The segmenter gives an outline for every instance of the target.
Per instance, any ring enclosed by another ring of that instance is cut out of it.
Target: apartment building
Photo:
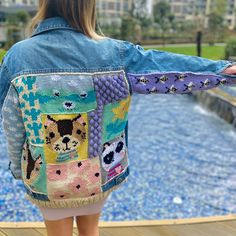
[[[99,0],[97,1],[98,15],[101,25],[112,24],[110,23],[120,24],[121,22],[121,16],[130,11],[132,7],[132,1],[134,0]],[[37,6],[38,4],[38,0],[0,0],[0,9],[1,11],[1,6],[3,7],[30,6]]]
[[[203,19],[204,25],[206,28],[208,24],[208,21],[207,17],[211,11],[214,7],[215,3],[216,0],[165,0],[170,4],[172,13],[174,14],[177,20],[183,20],[198,21],[199,19]],[[236,0],[225,0],[227,5],[226,14],[225,19],[230,28],[235,28],[236,26]],[[159,2],[161,0],[153,0],[153,4],[155,4]]]
[[[27,6],[37,6],[38,2],[38,0],[0,0],[0,7],[3,6],[3,7],[18,6],[26,5]]]
[[[38,0],[0,0],[0,48],[7,40],[7,22],[6,20],[8,15],[14,14],[20,10],[27,11],[31,16],[35,15],[35,14],[37,10]],[[24,30],[22,30],[21,34],[22,39],[24,36]]]
[[[121,22],[121,17],[125,14],[129,12],[132,8],[132,1],[134,0],[99,0],[97,1],[98,15],[99,21],[101,25],[109,25],[113,23],[119,25]]]

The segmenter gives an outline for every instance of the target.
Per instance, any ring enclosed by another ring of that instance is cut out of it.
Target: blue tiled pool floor
[[[123,221],[127,220],[184,218],[219,215],[236,213],[236,154],[236,132],[230,125],[213,114],[203,109],[188,95],[139,95],[133,97],[131,109],[129,116],[129,147],[130,175],[128,181],[119,189],[113,192],[104,207],[101,217],[102,221]],[[23,187],[20,181],[13,180],[10,173],[7,169],[8,161],[5,153],[1,151],[0,156],[0,172],[1,178],[0,201],[0,221],[41,221],[42,218],[38,209],[25,199]],[[0,137],[0,146],[1,150],[6,150],[4,139],[1,132]]]

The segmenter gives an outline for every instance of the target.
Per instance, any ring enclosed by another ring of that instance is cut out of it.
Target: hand
[[[236,65],[232,65],[234,66],[231,66],[227,68],[222,72],[225,74],[232,75],[236,75]]]

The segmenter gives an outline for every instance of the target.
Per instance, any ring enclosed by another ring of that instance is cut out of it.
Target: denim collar
[[[32,37],[36,35],[44,32],[47,31],[55,29],[62,29],[60,28],[67,29],[76,30],[75,28],[69,25],[65,18],[57,16],[58,17],[53,17],[47,18],[41,21],[34,30],[31,36]]]

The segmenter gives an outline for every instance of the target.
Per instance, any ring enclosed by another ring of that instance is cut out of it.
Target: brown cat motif
[[[44,127],[45,127],[46,137],[46,145],[52,150],[58,153],[65,153],[75,149],[86,139],[86,123],[82,117],[80,113],[78,116],[73,119],[70,119],[56,120],[49,115],[47,115],[47,118]]]

